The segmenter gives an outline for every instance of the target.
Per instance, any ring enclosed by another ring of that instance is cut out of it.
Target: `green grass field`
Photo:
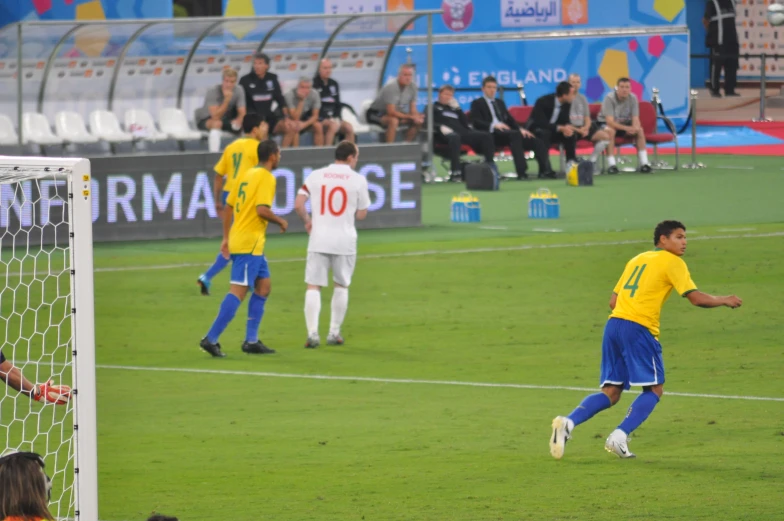
[[[214,280],[213,297],[200,297],[194,280],[214,259],[218,242],[203,240],[97,245],[95,256],[100,512],[105,521],[144,520],[153,510],[191,520],[638,520],[661,519],[781,520],[784,479],[784,352],[780,337],[784,287],[784,175],[779,158],[703,157],[701,161],[730,168],[598,177],[594,188],[567,188],[562,181],[506,182],[499,193],[481,193],[482,224],[449,224],[449,202],[462,186],[451,184],[424,186],[423,228],[360,232],[360,254],[344,330],[346,346],[304,350],[304,235],[274,236],[267,244],[274,285],[262,326],[262,339],[279,353],[254,357],[242,354],[245,304],[221,340],[227,359],[214,360],[197,348],[227,288],[227,271]],[[674,296],[663,309],[662,335],[667,373],[664,399],[629,444],[638,459],[621,461],[603,450],[604,439],[618,424],[635,395],[625,395],[619,405],[577,428],[563,461],[552,460],[547,445],[552,417],[570,412],[598,382],[601,338],[610,292],[628,258],[651,247],[653,225],[666,217],[685,221],[691,241],[685,259],[702,291],[742,296],[743,308],[704,310]],[[544,185],[558,192],[563,217],[556,221],[533,221],[526,218],[528,193]],[[329,291],[322,298],[322,340],[329,322]],[[733,170],[732,165],[755,166],[755,170]]]

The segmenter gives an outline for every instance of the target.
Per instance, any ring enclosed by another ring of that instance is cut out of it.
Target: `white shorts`
[[[350,286],[356,262],[356,255],[341,255],[312,252],[308,252],[305,271],[305,282],[310,285],[325,287],[329,286],[329,270],[332,270],[334,284],[346,287]]]

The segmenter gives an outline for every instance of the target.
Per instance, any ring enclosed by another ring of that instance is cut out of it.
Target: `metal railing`
[[[772,53],[773,54],[763,53],[754,54],[748,53],[739,53],[735,54],[725,53],[715,53],[711,54],[691,54],[690,59],[706,59],[710,60],[715,58],[730,59],[745,59],[758,58],[761,60],[760,69],[760,91],[759,114],[759,118],[756,118],[752,121],[759,122],[767,122],[772,121],[766,115],[767,62],[770,60],[777,61],[784,58],[784,54]]]
[[[65,43],[81,29],[92,27],[107,27],[135,25],[140,26],[124,43],[115,59],[108,94],[107,105],[110,111],[113,106],[118,78],[124,59],[132,45],[152,29],[164,25],[186,27],[204,23],[206,27],[194,36],[194,40],[188,53],[177,93],[177,106],[181,107],[185,80],[192,60],[204,40],[211,34],[228,24],[243,23],[277,22],[264,35],[260,42],[253,45],[255,52],[262,52],[277,31],[291,22],[309,20],[313,21],[335,19],[340,21],[323,42],[320,57],[325,57],[330,47],[337,42],[337,38],[347,25],[361,19],[395,17],[405,21],[400,29],[389,36],[386,55],[386,61],[406,29],[422,16],[427,18],[427,33],[420,37],[427,46],[427,76],[432,79],[433,67],[432,45],[433,41],[433,16],[442,14],[442,10],[420,10],[416,11],[391,11],[376,13],[352,14],[281,15],[250,17],[191,18],[78,21],[56,42],[43,65],[44,73],[37,97],[37,108],[40,113],[45,99],[48,80],[59,53]],[[23,47],[26,28],[67,25],[65,21],[16,22],[15,29],[17,39],[16,60],[18,99],[18,131],[19,145],[24,146],[23,103],[24,83],[23,64],[24,60]],[[377,82],[380,87],[384,84],[385,61]],[[432,151],[432,129],[428,124],[428,148]],[[432,106],[432,91],[428,90],[428,106]],[[340,45],[345,45],[352,40],[340,40]],[[427,118],[432,122],[432,114]]]

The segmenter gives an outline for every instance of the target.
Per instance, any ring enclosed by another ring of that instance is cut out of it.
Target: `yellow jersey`
[[[243,138],[238,138],[226,147],[220,159],[214,168],[215,172],[224,177],[224,181],[223,192],[230,192],[234,183],[239,176],[249,169],[258,166],[258,151],[259,141],[252,138],[245,137]]]
[[[610,316],[635,322],[646,327],[656,339],[659,335],[661,308],[674,288],[682,297],[697,289],[691,277],[687,266],[682,258],[665,250],[658,249],[637,255],[629,261],[613,291],[617,296],[615,307]]]
[[[229,236],[229,254],[243,254],[262,255],[264,251],[265,237],[268,221],[260,217],[257,212],[257,206],[272,206],[274,200],[276,187],[276,180],[272,173],[262,167],[256,167],[246,171],[236,180],[227,199],[227,205],[233,208],[233,222]]]

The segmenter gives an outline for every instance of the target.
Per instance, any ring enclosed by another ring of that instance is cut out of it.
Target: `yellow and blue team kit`
[[[220,159],[214,168],[215,172],[224,177],[223,194],[223,203],[225,206],[228,195],[237,179],[248,170],[258,165],[258,152],[259,140],[246,137],[237,139],[225,148],[223,153]]]
[[[602,347],[602,359],[600,385],[620,385],[627,389],[631,386],[652,386],[664,383],[664,369],[661,346],[658,340],[660,329],[660,315],[664,303],[674,288],[682,297],[697,289],[685,262],[678,256],[664,250],[657,249],[636,256],[628,262],[613,291],[617,295],[616,303],[605,328]]]
[[[226,204],[233,209],[233,223],[230,231],[228,244],[232,262],[231,283],[249,286],[258,278],[269,278],[269,272],[266,260],[263,256],[268,222],[257,214],[258,206],[266,206],[271,208],[275,197],[276,180],[272,173],[261,166],[246,171],[236,179],[227,198]]]

